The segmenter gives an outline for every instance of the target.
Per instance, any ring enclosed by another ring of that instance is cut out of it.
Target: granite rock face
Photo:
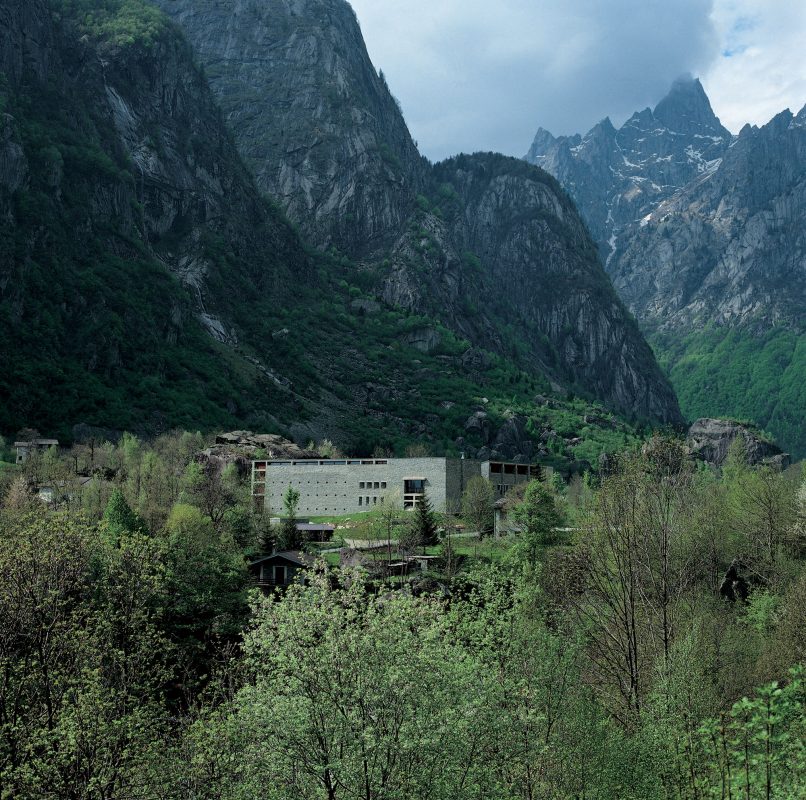
[[[674,423],[682,421],[676,398],[602,269],[594,245],[574,207],[557,183],[541,170],[491,153],[462,156],[432,167],[417,153],[398,105],[369,60],[355,15],[346,0],[271,0],[261,5],[241,0],[155,0],[186,33],[206,71],[243,156],[259,183],[321,248],[334,246],[355,260],[365,283],[373,282],[375,295],[389,305],[437,318],[476,347],[510,357],[516,350],[525,370],[546,375],[557,385],[598,399],[627,415]]]
[[[258,289],[281,296],[286,291],[288,272],[267,269],[259,253],[269,251],[299,267],[303,279],[308,259],[290,228],[272,218],[249,173],[241,164],[203,75],[194,67],[186,42],[167,25],[149,46],[93,42],[69,21],[54,15],[46,1],[14,2],[4,4],[0,64],[14,89],[32,94],[47,91],[64,103],[88,108],[88,121],[76,122],[76,128],[91,124],[97,132],[98,146],[126,163],[137,179],[130,181],[123,171],[116,173],[113,165],[82,176],[89,201],[81,210],[83,218],[76,226],[84,237],[107,234],[109,250],[127,259],[134,251],[124,237],[141,242],[148,255],[167,267],[191,294],[198,319],[216,340],[235,342],[237,338],[225,316],[226,295],[216,289],[233,279],[210,254],[210,238],[225,239],[233,248],[244,277]],[[23,186],[27,174],[26,155],[18,142],[14,117],[0,117],[0,200]],[[58,204],[62,190],[61,159],[56,153],[46,184]],[[169,328],[180,320],[164,320]]]
[[[235,137],[241,153],[263,191],[277,199],[308,240],[323,248],[334,246],[351,253],[373,252],[403,225],[422,186],[427,167],[418,152],[384,79],[371,65],[354,12],[344,0],[218,0],[202,3],[195,0],[157,0],[157,4],[183,28],[193,45]]]

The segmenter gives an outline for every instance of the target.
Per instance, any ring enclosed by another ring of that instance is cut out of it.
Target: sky
[[[351,0],[360,22],[373,64],[384,72],[391,89],[403,108],[409,127],[422,152],[434,161],[461,152],[493,150],[520,157],[527,151],[538,126],[557,134],[584,133],[606,115],[618,126],[634,111],[655,106],[678,76],[689,73],[700,78],[722,123],[735,133],[746,123],[763,124],[788,106],[795,114],[806,102],[806,0]]]

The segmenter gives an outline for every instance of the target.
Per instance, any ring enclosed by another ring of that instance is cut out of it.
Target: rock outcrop
[[[216,435],[215,444],[197,453],[196,460],[201,463],[210,465],[218,469],[233,463],[241,474],[247,475],[252,461],[261,457],[269,459],[317,459],[321,457],[318,452],[301,448],[296,444],[276,434],[256,434],[250,431],[234,431]]]
[[[692,456],[713,466],[720,467],[726,462],[732,445],[737,438],[742,438],[748,465],[767,464],[783,470],[789,465],[789,455],[783,452],[776,444],[761,436],[759,432],[748,426],[730,420],[703,418],[696,421],[689,429],[686,442]]]
[[[404,225],[423,183],[427,165],[422,160],[383,77],[372,67],[354,12],[344,0],[216,0],[204,4],[193,0],[157,0],[157,4],[183,28],[200,58],[244,158],[262,190],[276,198],[310,241],[323,248],[331,246],[356,254],[376,251]]]

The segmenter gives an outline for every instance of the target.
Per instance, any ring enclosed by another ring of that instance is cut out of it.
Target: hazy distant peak
[[[552,133],[541,127],[539,127],[529,151],[525,159],[534,163],[535,159],[541,158],[547,154],[551,148],[557,144],[558,140]]]
[[[653,112],[656,119],[672,130],[683,133],[730,137],[729,132],[722,126],[720,121],[714,113],[706,93],[699,79],[688,75],[676,79],[666,97],[658,103]]]

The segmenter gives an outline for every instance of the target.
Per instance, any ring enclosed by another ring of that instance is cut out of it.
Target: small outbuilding
[[[336,529],[336,525],[323,523],[319,524],[313,523],[297,523],[296,528],[302,534],[304,541],[317,542],[321,543],[330,541]]]
[[[266,591],[270,591],[276,588],[286,588],[292,584],[303,579],[303,573],[314,564],[314,557],[300,551],[280,551],[257,559],[249,564],[249,570],[257,586]]]

